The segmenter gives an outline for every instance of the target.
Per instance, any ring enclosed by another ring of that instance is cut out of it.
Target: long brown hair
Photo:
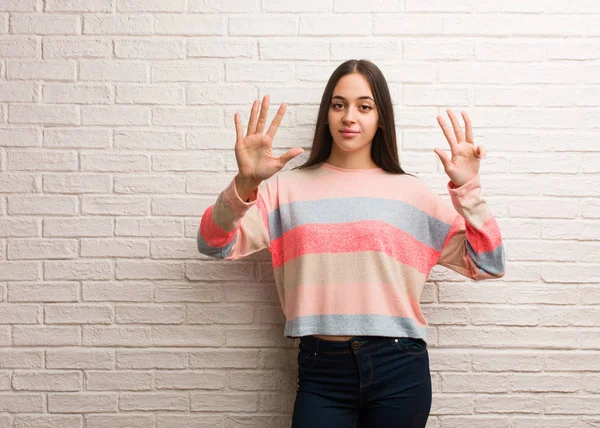
[[[303,169],[325,161],[330,155],[333,142],[333,138],[326,122],[334,89],[339,80],[344,76],[351,73],[361,73],[371,86],[379,116],[379,126],[371,144],[371,156],[374,162],[385,171],[398,174],[408,174],[401,168],[398,155],[393,108],[390,92],[386,80],[381,71],[375,64],[368,60],[357,60],[353,59],[340,64],[329,78],[322,97],[318,113],[313,141],[309,159],[303,164],[292,169]]]

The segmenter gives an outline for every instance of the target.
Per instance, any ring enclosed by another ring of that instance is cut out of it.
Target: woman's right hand
[[[235,154],[239,172],[239,179],[244,183],[250,183],[257,187],[262,181],[267,179],[282,169],[286,163],[303,152],[302,148],[291,149],[279,157],[273,156],[272,149],[273,138],[283,118],[286,108],[285,103],[281,105],[267,132],[263,133],[267,117],[270,96],[266,94],[263,98],[260,114],[258,114],[259,107],[258,100],[254,101],[252,107],[246,135],[244,137],[240,116],[237,111],[234,116],[237,136],[235,148]]]

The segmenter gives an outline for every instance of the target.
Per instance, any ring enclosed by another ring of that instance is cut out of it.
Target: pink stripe
[[[289,321],[301,316],[343,314],[371,314],[401,317],[414,319],[417,324],[425,326],[426,322],[420,309],[418,298],[400,294],[397,286],[390,284],[343,284],[305,285],[286,292],[286,301],[285,315]]]
[[[497,248],[502,242],[501,234],[497,223],[494,217],[490,214],[489,218],[480,229],[477,229],[467,222],[465,220],[462,216],[458,215],[456,220],[453,224],[448,235],[446,242],[460,230],[462,229],[466,229],[468,239],[472,249],[478,254],[485,252],[490,252]]]
[[[409,234],[387,223],[374,220],[369,220],[349,223],[335,224],[308,224],[296,227],[271,243],[272,251],[284,255],[283,261],[273,261],[273,267],[276,268],[287,262],[305,254],[332,253],[341,253],[363,251],[374,251],[384,253],[409,266],[413,267],[422,273],[427,274],[435,264],[440,253],[417,240]]]
[[[211,205],[205,212],[202,217],[200,227],[200,233],[201,235],[208,245],[219,248],[225,246],[233,240],[236,234],[236,230],[232,231],[228,233],[216,224],[212,219],[213,209],[214,205]]]

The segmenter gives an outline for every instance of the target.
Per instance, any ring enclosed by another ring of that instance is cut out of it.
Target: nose
[[[354,122],[354,115],[355,115],[354,111],[352,107],[349,107],[346,111],[343,117],[343,121],[346,122]]]

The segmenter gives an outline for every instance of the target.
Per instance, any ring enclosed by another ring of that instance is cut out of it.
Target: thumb
[[[300,148],[295,148],[287,151],[286,153],[279,157],[279,161],[281,162],[281,167],[285,166],[290,160],[304,152],[304,149]]]
[[[433,149],[440,159],[443,165],[445,170],[449,169],[451,165],[451,161],[443,150],[439,149],[435,148],[437,149]]]

